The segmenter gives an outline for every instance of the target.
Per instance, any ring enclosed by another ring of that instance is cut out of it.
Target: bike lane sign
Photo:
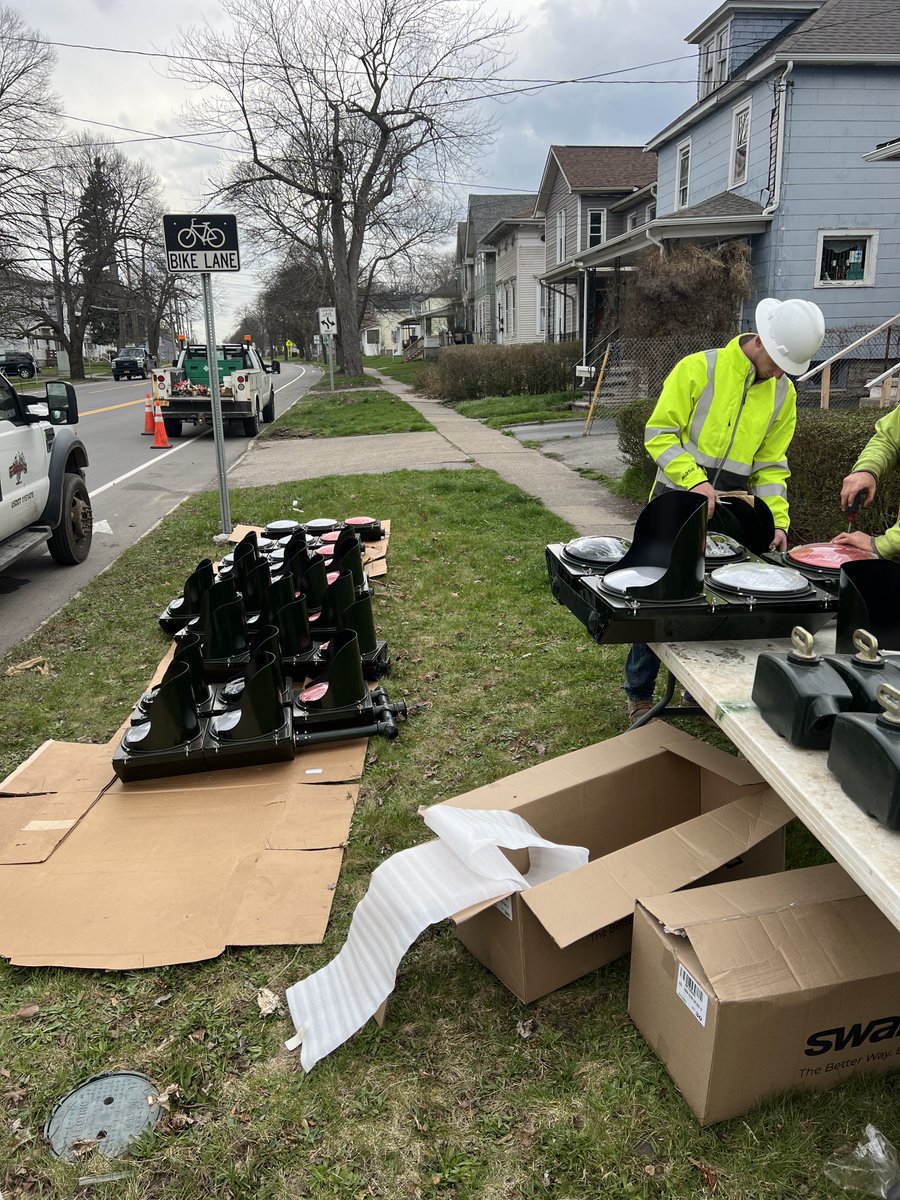
[[[179,273],[232,272],[241,270],[236,216],[221,214],[168,214],[163,216],[163,227],[168,271]]]

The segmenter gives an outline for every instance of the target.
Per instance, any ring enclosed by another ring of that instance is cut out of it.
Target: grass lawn
[[[364,367],[377,370],[395,380],[415,386],[418,373],[425,364],[422,359],[406,362],[401,356],[384,355],[380,356],[368,356],[364,358]]]
[[[387,391],[373,390],[369,392],[341,392],[311,395],[301,398],[271,424],[262,428],[261,437],[330,437],[372,434],[430,431],[434,427],[410,405]]]
[[[262,523],[289,515],[298,490],[307,517],[363,511],[393,520],[388,575],[376,581],[375,618],[395,661],[388,692],[421,707],[394,742],[373,741],[324,945],[230,950],[211,962],[124,972],[13,968],[0,961],[0,1192],[6,1197],[113,1197],[119,1200],[282,1200],[295,1197],[402,1200],[541,1200],[703,1198],[714,1189],[718,1200],[822,1200],[835,1194],[821,1176],[821,1160],[872,1122],[900,1142],[900,1076],[855,1080],[833,1093],[788,1095],[738,1120],[701,1130],[626,1014],[628,967],[625,959],[525,1007],[463,949],[446,922],[427,931],[405,956],[383,1030],[372,1023],[305,1077],[282,1043],[294,1030],[286,1017],[261,1018],[254,994],[263,985],[277,992],[334,957],[373,869],[391,853],[430,837],[415,810],[548,758],[623,731],[622,647],[597,647],[567,610],[551,602],[544,564],[544,544],[570,538],[571,527],[492,473],[476,469],[337,477],[232,492],[234,522]],[[200,558],[217,555],[218,498],[215,492],[192,498],[90,584],[0,665],[3,773],[21,762],[45,739],[107,741],[123,719],[167,646],[156,617]],[[182,1094],[156,1132],[115,1163],[89,1154],[72,1166],[48,1153],[39,1134],[55,1100],[92,1074],[123,1068],[145,1071],[160,1088],[176,1082]],[[822,859],[817,845],[800,829],[788,835],[792,864]],[[49,660],[50,674],[3,675],[9,665],[39,655]],[[84,1191],[77,1179],[109,1173],[126,1176]],[[527,1038],[518,1023],[535,1022]]]
[[[365,374],[359,375],[346,375],[342,369],[336,368],[334,372],[334,379],[335,389],[370,387],[376,387],[378,383],[377,379]],[[310,391],[330,391],[331,385],[330,375],[327,363],[316,363],[315,365],[324,372],[322,379],[310,387]]]
[[[454,406],[465,416],[482,421],[491,428],[498,429],[517,424],[532,423],[543,423],[562,420],[585,420],[585,413],[572,411],[570,406],[575,397],[571,391],[538,395],[497,396],[462,402]]]
[[[13,377],[10,381],[16,390],[23,393],[39,392],[43,396],[45,383],[60,380],[69,381],[70,376],[61,374],[53,368],[43,367],[38,375],[30,380]],[[72,381],[77,390],[79,383],[95,380],[111,379],[111,363],[107,360],[99,361],[86,361],[84,365],[86,379],[82,381]]]

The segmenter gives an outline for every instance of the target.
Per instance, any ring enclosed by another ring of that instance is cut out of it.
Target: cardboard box
[[[702,1125],[742,1115],[761,1099],[792,1088],[826,1089],[856,1074],[885,1072],[900,1067],[900,933],[837,864],[640,900],[635,918],[629,1008],[633,1020],[664,1063],[676,1085]]]
[[[706,881],[769,873],[784,868],[784,827],[793,815],[747,762],[717,750],[660,721],[649,726],[546,762],[446,802],[460,807],[515,810],[546,839],[588,847],[591,860],[586,866],[506,898],[456,914],[457,933],[463,943],[523,1001],[528,1003],[619,957],[629,950],[635,898]]]

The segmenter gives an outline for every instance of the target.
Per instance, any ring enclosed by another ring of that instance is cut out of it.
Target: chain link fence
[[[612,344],[598,401],[602,407],[615,409],[634,401],[658,396],[666,377],[679,360],[688,354],[723,345],[734,335],[732,331],[718,334],[695,335],[658,339],[619,338]],[[900,359],[900,325],[884,331],[832,366],[829,401],[830,408],[859,408],[861,400],[869,399],[865,383]],[[815,361],[822,362],[843,350],[871,330],[871,325],[846,325],[828,330],[822,347]],[[821,407],[822,378],[820,374],[797,385],[798,407]],[[590,392],[596,382],[602,356],[596,361],[594,377],[586,381],[586,391]]]

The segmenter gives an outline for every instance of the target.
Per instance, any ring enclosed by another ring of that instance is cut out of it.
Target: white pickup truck
[[[92,542],[92,509],[83,473],[89,462],[86,449],[72,426],[79,422],[75,390],[66,382],[47,383],[44,397],[20,395],[0,372],[0,570],[4,570],[19,557],[45,543],[57,564],[72,565],[85,561]]]
[[[224,423],[240,423],[244,436],[253,437],[258,433],[260,421],[267,424],[275,418],[274,382],[255,347],[247,344],[225,343],[215,347],[223,418]],[[196,424],[212,424],[207,347],[202,344],[188,344],[182,348],[174,366],[154,368],[152,373],[153,399],[159,403],[167,434],[174,438],[180,437],[184,421]]]

